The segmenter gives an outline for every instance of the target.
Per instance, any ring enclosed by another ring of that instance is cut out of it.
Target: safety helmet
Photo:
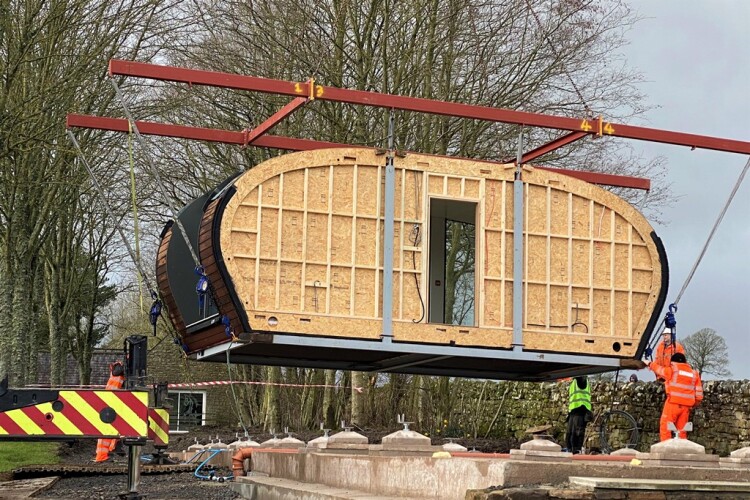
[[[121,362],[119,361],[115,361],[114,363],[110,364],[110,371],[113,376],[122,376],[124,373],[124,368]]]

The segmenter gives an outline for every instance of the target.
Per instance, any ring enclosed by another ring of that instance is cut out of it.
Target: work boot
[[[127,453],[127,451],[124,445],[119,441],[118,441],[114,450],[113,450],[115,454],[121,457],[125,456]]]

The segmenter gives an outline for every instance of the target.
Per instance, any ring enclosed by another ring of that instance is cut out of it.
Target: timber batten
[[[211,281],[220,310],[230,318],[234,333],[263,332],[274,334],[379,341],[382,330],[384,157],[371,150],[349,148],[289,154],[264,162],[234,180],[231,188],[209,203],[201,220],[198,240],[201,261]],[[558,173],[524,167],[524,350],[633,359],[642,348],[666,295],[666,256],[646,219],[625,201],[600,188]],[[513,165],[489,170],[486,163],[409,154],[406,158],[396,157],[393,295],[393,341],[406,343],[505,349],[512,348],[513,254]],[[437,206],[449,212],[457,203],[472,212],[476,227],[473,325],[449,325],[430,320],[429,302],[439,291],[431,269],[430,224]],[[192,353],[228,340],[221,325],[183,336]]]

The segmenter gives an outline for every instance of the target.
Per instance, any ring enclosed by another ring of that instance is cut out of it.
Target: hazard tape
[[[148,408],[148,439],[153,440],[154,445],[167,445],[169,440],[169,414],[168,410],[159,408]]]
[[[349,387],[321,384],[293,384],[251,381],[205,381],[207,382],[177,383],[168,384],[168,388],[186,388],[230,385],[266,385],[282,387],[317,388],[330,388],[345,389]],[[350,387],[359,393],[363,392],[363,387]]]
[[[70,391],[61,390],[56,401],[26,406],[11,410],[0,412],[0,437],[57,436],[134,438],[147,436],[147,427],[148,393],[136,391],[102,391],[92,390]]]

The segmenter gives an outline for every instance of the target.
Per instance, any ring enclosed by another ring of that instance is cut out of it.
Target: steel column
[[[392,110],[389,117],[388,132],[388,150],[386,154],[385,179],[384,233],[383,240],[383,272],[382,295],[382,340],[390,343],[393,336],[393,320],[392,316],[393,302],[393,269],[394,247],[393,243],[394,235],[395,200],[395,174],[394,159],[395,153],[394,144],[395,140],[394,121],[394,115]]]
[[[513,185],[514,199],[513,215],[514,219],[513,240],[513,336],[512,344],[514,351],[523,350],[523,335],[524,301],[523,292],[524,250],[523,234],[524,224],[524,184],[522,178],[522,165],[521,161],[523,148],[523,127],[519,133],[518,144],[518,154]]]

